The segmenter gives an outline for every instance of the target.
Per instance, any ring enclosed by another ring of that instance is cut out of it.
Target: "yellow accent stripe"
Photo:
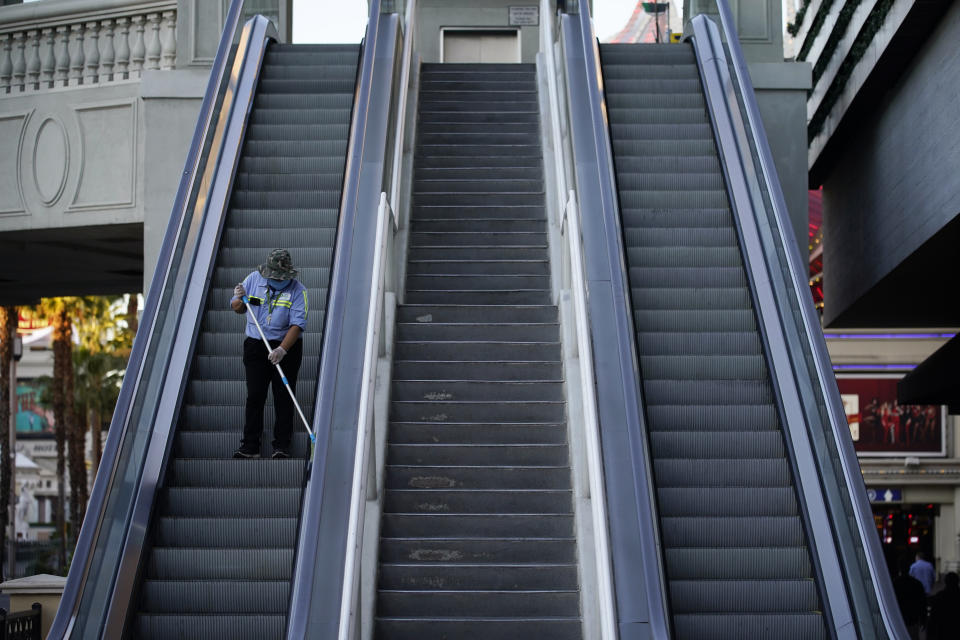
[[[290,308],[292,307],[292,303],[288,301],[276,301],[273,306]]]
[[[308,299],[307,292],[306,288],[303,289],[304,305],[304,313],[306,314],[308,311]]]

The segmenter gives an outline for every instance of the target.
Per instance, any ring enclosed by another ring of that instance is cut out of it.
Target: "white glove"
[[[268,358],[271,363],[275,365],[279,363],[283,358],[287,352],[283,347],[279,346],[274,349],[268,354]]]
[[[242,284],[237,284],[234,289],[234,296],[242,299],[246,294],[245,289]]]

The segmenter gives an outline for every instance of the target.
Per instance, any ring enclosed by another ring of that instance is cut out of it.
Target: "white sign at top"
[[[509,6],[509,22],[510,26],[539,26],[539,6]]]

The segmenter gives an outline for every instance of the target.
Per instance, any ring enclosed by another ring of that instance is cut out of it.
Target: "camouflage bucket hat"
[[[269,255],[265,264],[259,265],[259,272],[263,277],[267,278],[283,280],[297,277],[298,270],[294,269],[291,256],[288,250],[284,249],[274,249]]]

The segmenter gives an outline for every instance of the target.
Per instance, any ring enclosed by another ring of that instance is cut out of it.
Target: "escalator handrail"
[[[623,412],[622,423],[613,425],[600,416],[601,432],[624,429],[629,443],[629,471],[605,458],[605,467],[621,467],[619,479],[629,482],[632,496],[628,515],[621,512],[617,505],[608,505],[612,560],[618,626],[627,628],[631,625],[646,625],[650,637],[663,638],[672,635],[655,496],[653,490],[652,462],[643,407],[641,381],[637,354],[613,159],[597,42],[586,2],[580,2],[579,15],[563,15],[562,26],[564,47],[569,47],[567,65],[577,64],[569,59],[570,55],[582,55],[583,68],[568,73],[567,94],[571,104],[568,116],[575,155],[595,159],[588,179],[592,186],[580,183],[580,170],[591,163],[576,161],[575,180],[583,214],[585,264],[590,298],[598,301],[601,297],[610,304],[605,309],[613,335],[602,335],[595,308],[591,313],[591,319],[598,388],[601,392],[605,384],[616,384],[620,406],[608,408],[611,413]],[[636,522],[621,525],[640,533],[633,542],[640,557],[619,546],[614,531],[622,518],[636,518]],[[574,100],[586,102],[582,111],[590,119],[579,144],[574,136],[578,114],[574,113]],[[619,375],[615,383],[608,364],[601,363],[604,358],[613,358]],[[578,73],[583,78],[585,95],[580,97],[573,84]],[[591,207],[597,211],[589,214],[586,203],[596,198]],[[631,585],[625,584],[629,578],[638,574]],[[598,350],[605,351],[598,360]]]
[[[872,513],[865,490],[859,463],[850,438],[841,436],[844,432],[848,433],[848,423],[835,379],[822,330],[808,287],[807,266],[800,255],[771,151],[739,38],[735,36],[735,23],[727,0],[717,0],[720,21],[729,50],[735,78],[746,111],[747,121],[757,152],[762,175],[771,201],[773,217],[785,249],[793,302],[799,307],[806,341],[813,359],[818,384],[824,399],[850,500],[852,504],[857,527],[866,550],[868,565],[883,620],[889,632],[900,627],[902,623],[892,586],[886,575],[886,563],[877,537]]]
[[[233,0],[226,14],[224,28],[213,63],[172,210],[159,254],[137,333],[134,339],[125,375],[114,411],[83,523],[78,537],[66,583],[55,618],[50,628],[48,638],[62,638],[69,634],[90,568],[94,547],[103,522],[105,504],[117,470],[121,446],[126,434],[132,406],[148,363],[145,358],[160,311],[161,298],[173,271],[174,251],[185,231],[189,201],[203,160],[209,152],[204,153],[215,114],[215,109],[227,70],[233,38],[241,19],[244,0]]]

